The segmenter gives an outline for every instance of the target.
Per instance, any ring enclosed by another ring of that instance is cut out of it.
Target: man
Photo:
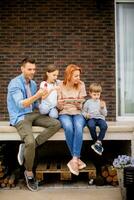
[[[33,171],[33,167],[35,155],[35,148],[42,144],[60,129],[60,122],[57,120],[49,117],[45,115],[42,115],[37,111],[38,107],[38,101],[42,96],[47,94],[47,91],[40,89],[37,92],[37,87],[35,81],[31,79],[33,79],[36,69],[35,60],[29,58],[25,58],[21,64],[21,72],[23,73],[11,80],[8,86],[7,103],[10,120],[10,124],[16,128],[21,138],[24,143],[20,144],[19,148],[18,157],[18,161],[21,166],[24,162],[25,170],[24,174],[26,180],[27,186],[31,191],[35,191],[39,188],[37,182],[34,177]],[[40,126],[45,128],[35,139],[32,132],[32,126]]]

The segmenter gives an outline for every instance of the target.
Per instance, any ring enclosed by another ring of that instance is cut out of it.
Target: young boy
[[[104,139],[107,128],[107,124],[105,120],[105,116],[107,116],[107,112],[106,103],[102,100],[100,98],[102,90],[101,84],[93,83],[89,86],[89,94],[91,98],[86,101],[83,106],[83,110],[82,112],[87,121],[87,125],[90,131],[92,139],[93,139],[94,143],[91,147],[97,154],[102,155],[103,150],[104,150],[102,146],[102,140]],[[98,126],[100,130],[99,134],[97,134],[96,130],[96,126]]]

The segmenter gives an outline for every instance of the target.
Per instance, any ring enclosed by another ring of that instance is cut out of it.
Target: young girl
[[[39,106],[40,113],[43,114],[47,114],[51,117],[54,118],[58,118],[58,112],[56,108],[57,104],[57,95],[58,85],[60,81],[58,80],[57,79],[59,72],[59,71],[55,65],[54,64],[50,64],[49,66],[48,64],[44,77],[44,81],[41,82],[40,87],[42,89],[47,90],[47,94],[46,95],[42,97],[41,102]]]

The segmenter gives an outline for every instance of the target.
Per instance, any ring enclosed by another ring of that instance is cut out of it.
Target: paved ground
[[[118,187],[109,187],[93,186],[86,188],[67,188],[45,187],[40,187],[40,188],[38,192],[32,192],[28,190],[27,189],[27,188],[20,189],[16,189],[16,188],[10,190],[6,189],[0,189],[0,200],[12,200],[10,199],[17,200],[25,200],[27,197],[27,200],[60,200],[58,199],[65,200],[122,200],[120,193],[120,191]]]

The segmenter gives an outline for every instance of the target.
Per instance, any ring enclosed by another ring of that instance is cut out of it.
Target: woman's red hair
[[[81,68],[74,64],[70,64],[70,66],[69,64],[65,70],[64,77],[64,79],[63,84],[66,85],[67,85],[68,82],[70,82],[73,75],[73,72],[79,70],[81,74]],[[79,87],[77,86],[79,85],[75,86],[75,87]]]

